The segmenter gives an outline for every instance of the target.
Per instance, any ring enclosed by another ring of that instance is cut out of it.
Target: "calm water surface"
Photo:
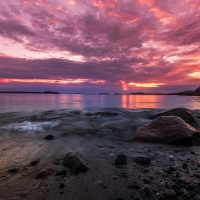
[[[150,108],[154,108],[169,109],[177,107],[184,107],[193,110],[195,109],[200,110],[200,97],[184,96],[179,96],[171,95],[173,96],[157,95],[109,95],[75,94],[61,94],[57,95],[51,94],[0,94],[0,112],[17,111],[45,110],[52,109],[75,109],[77,110],[105,108],[124,108],[129,109]]]

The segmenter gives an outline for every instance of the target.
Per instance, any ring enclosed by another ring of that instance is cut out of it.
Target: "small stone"
[[[196,196],[195,195],[194,200],[200,200],[200,196]]]
[[[188,165],[185,161],[183,164],[183,169],[185,169],[189,166]]]
[[[43,169],[37,174],[35,178],[37,179],[46,178],[44,177],[48,176],[52,175],[56,173],[56,170],[52,168],[45,168]]]
[[[115,165],[126,165],[127,163],[127,156],[125,154],[121,153],[122,154],[118,154],[116,159],[115,160]]]
[[[147,173],[149,172],[149,169],[148,168],[144,168],[143,170],[142,168],[142,172]]]
[[[142,193],[143,192],[147,195],[145,196],[150,196],[151,192],[151,187],[149,186],[144,186],[142,189]]]
[[[151,180],[154,180],[155,178],[156,177],[152,175],[148,175],[147,178]]]
[[[60,191],[60,194],[65,194],[65,192],[64,191]]]
[[[172,188],[171,187],[169,183],[167,182],[165,182],[164,186],[168,189]]]
[[[136,163],[143,164],[150,164],[151,162],[151,158],[147,156],[143,155],[135,155],[134,157],[133,155],[133,159]]]
[[[123,179],[127,179],[129,176],[130,175],[126,172],[122,172],[121,175],[122,180]]]
[[[115,200],[126,200],[122,197],[117,197],[119,198],[112,199]]]
[[[180,191],[185,197],[188,193],[184,188],[181,188]]]
[[[62,165],[66,167],[71,169],[72,170],[77,173],[84,172],[86,172],[89,168],[89,167],[87,163],[83,158],[82,156],[77,154],[73,152],[68,152],[70,153],[67,153],[63,160]]]
[[[52,140],[56,137],[52,135],[48,135],[44,137],[44,140]]]
[[[29,163],[29,166],[33,166],[37,165],[40,161],[40,159],[36,159],[38,160],[34,160]]]
[[[194,177],[200,178],[200,173],[194,173],[194,175],[193,173]]]
[[[140,189],[140,186],[136,184],[131,184],[127,186],[127,188],[132,189]]]
[[[65,184],[64,183],[60,183],[60,186],[59,186],[61,189],[65,187]]]
[[[61,171],[56,173],[55,176],[59,176],[66,175],[67,174],[67,170],[63,170]]]
[[[117,176],[112,176],[111,179],[114,180],[118,180],[120,178]]]
[[[144,178],[143,181],[145,184],[150,184],[150,182],[151,182],[149,178]]]
[[[98,185],[102,185],[103,184],[102,181],[99,180],[94,182],[96,183],[94,184]]]
[[[168,189],[164,191],[164,196],[167,198],[172,198],[176,197],[176,192],[175,191],[171,189]]]

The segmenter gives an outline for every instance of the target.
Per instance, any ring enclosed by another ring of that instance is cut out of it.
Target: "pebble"
[[[121,153],[122,154],[118,154],[116,159],[115,160],[115,165],[126,165],[127,163],[127,156],[125,154]]]
[[[194,177],[200,178],[200,173],[194,173],[194,175],[193,173]]]
[[[147,195],[145,196],[150,196],[151,192],[151,187],[149,186],[144,186],[142,189],[142,193],[143,192]]]
[[[144,178],[143,181],[145,184],[150,184],[151,182],[149,178]]]
[[[175,191],[171,189],[168,189],[164,191],[164,196],[167,198],[173,198],[177,196]]]
[[[113,199],[114,200],[126,200],[122,197],[117,197],[119,198]]]
[[[185,161],[183,164],[183,169],[185,169],[189,166],[188,165]]]
[[[103,181],[98,180],[100,181],[95,181],[95,184],[100,185],[104,184],[101,182]]]
[[[114,180],[118,180],[120,178],[117,176],[112,176],[111,179]]]
[[[149,172],[149,169],[148,168],[144,168],[143,167],[142,172],[147,173]]]
[[[56,170],[53,168],[45,168],[43,169],[37,174],[35,178],[37,179],[46,178],[44,177],[48,176],[52,175],[56,173]]]
[[[60,186],[59,186],[61,189],[65,187],[65,184],[64,183],[60,183]]]
[[[136,184],[131,184],[127,186],[127,188],[132,189],[140,189],[140,186]]]
[[[151,158],[147,156],[143,155],[136,155],[134,156],[133,157],[133,161],[137,162],[135,163],[144,164],[150,164],[151,162]]]
[[[130,175],[126,172],[122,172],[121,174],[121,178],[124,179],[128,178],[129,176]]]
[[[21,169],[19,168],[15,167],[17,168],[12,168],[8,170],[7,171],[7,172],[12,173],[16,173]]]
[[[184,188],[181,188],[180,191],[185,197],[188,193]]]
[[[152,175],[148,175],[147,178],[151,180],[154,180],[155,178],[156,177]]]

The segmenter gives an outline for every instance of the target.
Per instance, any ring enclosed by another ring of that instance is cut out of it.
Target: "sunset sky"
[[[196,89],[200,84],[200,0],[194,0],[72,0],[2,0],[0,4],[0,91],[38,91],[51,90],[65,93],[72,92],[108,92],[112,93],[149,92],[172,92]]]

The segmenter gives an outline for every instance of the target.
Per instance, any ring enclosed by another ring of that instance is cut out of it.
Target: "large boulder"
[[[83,158],[82,156],[77,154],[73,152],[68,152],[64,158],[62,164],[64,166],[71,169],[73,171],[77,173],[84,172],[88,170],[89,168],[88,164],[87,163]]]
[[[173,116],[164,116],[162,117],[156,118],[156,119],[149,123],[137,129],[135,134],[134,135],[134,140],[135,140],[152,143],[157,143],[176,144],[192,144],[194,140],[195,140],[199,137],[200,133],[200,132],[182,120],[181,118]]]
[[[175,108],[171,110],[157,114],[150,117],[152,119],[159,118],[157,117],[164,116],[174,116],[179,117],[185,121],[187,123],[196,128],[197,126],[198,128],[197,120],[196,116],[188,109],[179,107],[180,108]]]

